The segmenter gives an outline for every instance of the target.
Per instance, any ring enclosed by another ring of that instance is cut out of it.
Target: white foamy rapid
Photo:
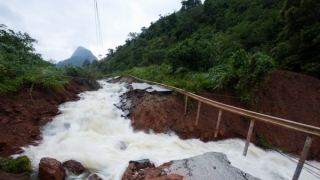
[[[127,91],[120,85],[101,82],[103,88],[97,91],[82,93],[80,101],[64,103],[60,107],[61,114],[57,116],[43,128],[42,134],[43,138],[42,142],[37,146],[32,146],[25,148],[25,155],[31,158],[33,166],[37,167],[41,158],[46,157],[56,158],[61,162],[72,159],[80,162],[87,168],[96,170],[95,172],[104,179],[120,179],[130,160],[150,159],[157,166],[165,162],[186,158],[202,154],[206,152],[222,152],[226,154],[232,165],[256,177],[268,180],[272,179],[276,180],[291,179],[295,169],[296,165],[284,157],[274,152],[267,152],[260,149],[250,143],[248,154],[245,158],[242,154],[245,142],[237,139],[232,139],[224,141],[204,143],[197,139],[187,140],[180,140],[175,134],[148,134],[141,132],[134,132],[130,124],[130,120],[121,117],[122,111],[113,106],[120,101],[119,95],[119,91]],[[314,179],[316,178],[304,170],[299,179]],[[308,162],[319,167],[319,163],[313,162]]]

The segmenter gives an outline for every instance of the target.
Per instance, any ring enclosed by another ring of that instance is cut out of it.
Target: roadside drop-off
[[[251,144],[246,157],[242,156],[242,152],[245,144],[243,140],[235,139],[231,139],[223,141],[204,143],[197,139],[187,140],[181,140],[174,134],[147,134],[143,132],[134,132],[130,120],[126,119],[121,116],[124,113],[113,105],[120,101],[119,95],[127,90],[119,84],[110,84],[101,81],[103,88],[97,91],[80,94],[81,98],[79,101],[65,103],[60,106],[61,114],[55,117],[52,122],[43,127],[42,131],[43,141],[37,146],[32,146],[25,148],[25,153],[32,161],[33,167],[37,167],[41,158],[46,157],[55,158],[62,162],[72,159],[80,162],[87,168],[96,172],[101,177],[105,179],[120,179],[130,160],[149,159],[157,166],[169,161],[187,158],[209,152],[221,152],[226,154],[232,165],[253,176],[268,180],[291,179],[296,165],[278,153],[265,151]],[[304,171],[299,178],[311,180],[316,178]],[[310,163],[319,167],[319,163],[313,162],[307,162]]]

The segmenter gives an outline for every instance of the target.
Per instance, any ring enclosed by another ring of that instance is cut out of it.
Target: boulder
[[[65,170],[62,165],[58,160],[51,158],[46,157],[41,159],[39,165],[39,169],[38,178],[41,180],[63,180],[67,177],[66,176]]]
[[[75,175],[79,175],[85,172],[86,171],[87,171],[85,167],[83,167],[83,165],[81,163],[74,160],[70,160],[63,162],[62,165],[64,168]]]
[[[129,164],[133,163],[136,167],[137,171],[141,170],[139,169],[151,168],[155,168],[154,164],[149,161],[151,160],[147,159],[142,159],[144,160],[134,161],[129,161]]]
[[[154,169],[155,168],[154,164],[149,161],[149,159],[142,159],[144,160],[134,161],[129,161],[129,165],[125,171],[122,177],[122,180],[141,180],[145,178],[147,174],[145,173],[149,172],[150,169]],[[158,173],[160,176],[161,170],[160,173]],[[156,176],[151,176],[154,177]]]
[[[94,175],[90,175],[88,178],[88,180],[104,180],[96,174],[92,174]]]

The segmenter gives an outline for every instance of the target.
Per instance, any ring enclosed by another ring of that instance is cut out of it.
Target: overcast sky
[[[150,23],[155,21],[159,18],[159,14],[163,15],[177,11],[181,8],[181,0],[98,0],[98,6],[100,17],[100,21],[104,46],[104,52],[98,52],[97,45],[95,23],[94,0],[0,0],[0,24],[4,24],[11,30],[25,32],[38,41],[35,45],[36,52],[42,54],[43,58],[47,60],[52,59],[59,61],[69,58],[78,46],[82,46],[92,51],[96,57],[100,53],[106,54],[108,48],[115,48],[116,46],[124,44],[129,32],[140,32],[143,26],[149,27]]]

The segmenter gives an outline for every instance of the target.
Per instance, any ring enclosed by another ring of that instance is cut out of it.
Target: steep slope
[[[144,92],[133,91],[129,95],[133,101],[130,118],[135,129],[151,131],[158,133],[174,131],[181,139],[199,138],[203,141],[213,141],[230,138],[245,138],[250,124],[250,120],[237,115],[223,111],[220,129],[218,139],[214,138],[214,135],[219,109],[210,106],[205,104],[201,105],[199,124],[195,126],[196,120],[198,103],[195,99],[190,101],[187,115],[184,115],[184,98],[180,95],[151,94]],[[319,119],[320,115],[319,108],[320,110],[320,81],[315,78],[301,74],[285,71],[274,71],[269,75],[269,79],[264,88],[258,92],[258,101],[252,105],[247,105],[238,98],[232,97],[231,93],[226,91],[214,92],[202,92],[200,95],[213,100],[234,106],[298,122],[315,126],[320,127],[320,123]],[[306,135],[302,133],[277,126],[256,121],[253,131],[252,141],[260,146],[278,148],[287,153],[300,154],[304,145],[306,139]],[[314,138],[309,154],[309,159],[315,159],[319,160],[320,155],[319,142],[319,138]]]
[[[66,89],[59,93],[45,89],[41,85],[36,85],[31,92],[29,87],[24,88],[17,94],[13,94],[12,97],[5,95],[0,95],[1,100],[0,103],[0,120],[0,157],[22,152],[21,147],[32,144],[37,144],[37,140],[41,140],[39,127],[43,126],[47,122],[51,121],[53,117],[57,115],[58,111],[58,105],[67,101],[73,101],[79,99],[78,94],[90,88],[83,85],[80,85],[74,81],[71,81]]]
[[[91,51],[83,47],[79,46],[76,50],[72,55],[71,57],[65,60],[61,61],[58,63],[56,65],[57,68],[61,68],[65,65],[72,64],[70,65],[82,66],[82,65],[85,60],[89,60],[91,62],[95,60],[97,60],[97,58],[93,55]]]

